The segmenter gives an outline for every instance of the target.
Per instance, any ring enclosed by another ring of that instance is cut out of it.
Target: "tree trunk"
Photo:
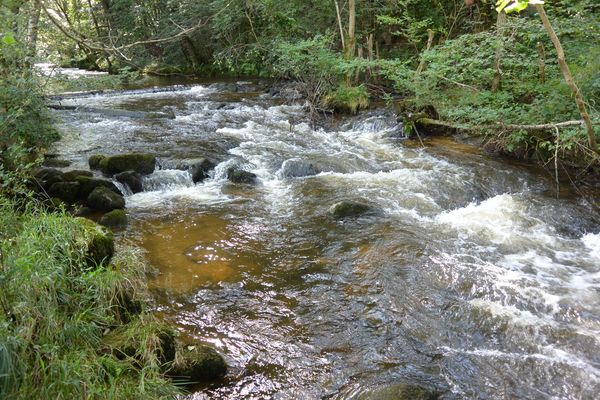
[[[538,42],[537,47],[538,45],[539,63],[539,67],[540,83],[543,84],[545,83],[545,50],[544,45],[540,42]]]
[[[585,104],[584,100],[579,89],[574,81],[568,65],[565,60],[565,56],[564,51],[559,39],[554,31],[542,5],[535,5],[544,26],[557,52],[559,66],[566,82],[569,86],[575,99],[579,111],[587,130],[589,145],[594,152],[599,153],[596,142],[594,130],[588,113]]]
[[[500,11],[497,16],[496,28],[497,40],[495,56],[494,67],[494,75],[492,83],[492,92],[497,92],[501,87],[501,58],[504,45],[504,39],[503,41],[504,31],[504,26],[506,22],[507,18],[505,11]]]
[[[340,33],[341,43],[343,52],[346,48],[345,41],[345,35],[341,18],[341,15],[339,5],[337,0],[334,0],[336,11],[337,20]]]
[[[355,0],[349,0],[348,30],[348,37],[347,35],[345,54],[347,59],[353,58],[355,54],[356,44],[355,30],[356,28],[356,9]]]
[[[435,34],[433,30],[429,29],[428,30],[428,39],[426,47],[426,51],[430,50],[430,49],[432,45]],[[425,60],[422,58],[417,68],[416,73],[417,75],[421,73],[423,70],[425,66]]]
[[[27,42],[27,56],[31,58],[35,57],[37,44],[38,34],[39,22],[41,11],[41,7],[39,3],[35,2],[33,4],[33,8],[29,17],[28,23]]]

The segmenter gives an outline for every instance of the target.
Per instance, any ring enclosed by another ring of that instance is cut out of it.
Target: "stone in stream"
[[[38,190],[40,187],[44,190],[48,190],[55,183],[64,181],[63,177],[64,173],[62,171],[52,168],[40,168],[34,175],[34,179],[38,186]]]
[[[209,177],[209,172],[215,168],[215,164],[207,159],[204,158],[194,163],[190,166],[190,170],[192,177],[194,183],[205,181],[204,180]]]
[[[283,164],[281,168],[278,172],[278,175],[283,178],[296,178],[301,177],[312,176],[316,175],[320,172],[314,164],[310,162],[302,160],[298,158],[294,158],[286,160]]]
[[[373,209],[370,205],[362,203],[357,202],[345,201],[336,203],[329,208],[329,214],[333,216],[336,219],[342,219],[356,217],[367,213],[373,211]]]
[[[100,168],[100,164],[106,157],[106,156],[98,154],[94,154],[89,157],[88,162],[90,169],[99,170]]]
[[[230,167],[227,171],[227,179],[233,183],[252,184],[256,183],[257,175],[253,173],[246,171],[240,169],[235,167]]]
[[[133,171],[126,171],[115,175],[114,178],[119,182],[128,186],[133,193],[138,193],[143,191],[142,175],[140,173]]]
[[[58,168],[67,167],[71,165],[71,162],[67,160],[64,160],[52,158],[46,158],[42,163],[43,166],[48,167],[54,167]]]
[[[77,201],[80,188],[79,182],[56,182],[50,187],[47,194],[54,198],[58,198],[65,202],[69,204],[73,204]]]
[[[68,171],[63,174],[63,180],[69,182],[76,181],[76,178],[80,176],[91,177],[89,178],[93,177],[93,173],[91,171],[83,170],[70,170],[72,171]]]
[[[118,173],[132,170],[141,174],[150,174],[154,172],[156,164],[156,157],[153,155],[145,153],[131,153],[127,154],[123,154],[111,156],[104,159],[100,162],[100,168],[102,172],[108,175],[113,175]]]
[[[103,226],[111,228],[125,227],[128,223],[128,219],[126,214],[124,210],[120,209],[116,209],[109,212],[104,215],[99,219],[98,223]]]
[[[183,346],[183,348],[179,353],[177,359],[172,368],[167,374],[175,379],[187,381],[190,383],[202,382],[216,379],[225,375],[227,369],[227,365],[224,359],[216,350],[211,347],[203,345],[197,345],[193,346]]]
[[[111,190],[103,186],[99,186],[94,189],[90,194],[87,199],[86,205],[94,209],[102,211],[111,211],[115,209],[123,209],[125,206],[125,201],[123,196],[117,194]]]
[[[92,191],[98,187],[104,187],[110,190],[119,195],[122,194],[114,183],[108,180],[104,179],[92,178],[85,176],[79,176],[75,179],[80,185],[79,199],[86,200]]]

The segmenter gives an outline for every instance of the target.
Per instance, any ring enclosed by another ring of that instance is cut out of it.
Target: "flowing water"
[[[175,113],[176,119],[141,119],[109,116],[94,112],[56,111],[64,137],[55,150],[77,166],[86,166],[89,154],[140,151],[158,154],[162,168],[144,179],[145,192],[125,196],[131,225],[121,238],[140,246],[157,272],[149,277],[157,315],[177,326],[185,340],[208,342],[219,348],[231,367],[225,380],[201,388],[189,399],[379,399],[386,389],[403,382],[441,391],[445,399],[594,399],[600,392],[600,222],[578,198],[555,199],[552,180],[533,170],[487,157],[473,148],[437,139],[424,149],[398,139],[403,127],[386,111],[374,111],[331,124],[334,129],[312,129],[301,106],[287,106],[241,82],[233,93],[231,84],[180,86],[163,91],[141,91],[82,97],[62,102],[87,107]],[[334,221],[326,210],[340,200],[358,200],[372,204],[379,212],[356,219]],[[181,161],[208,156],[219,164],[209,180],[194,185],[188,172],[172,168]],[[319,166],[319,175],[299,178],[282,178],[281,166],[288,159],[301,159]],[[227,168],[235,165],[259,175],[258,186],[230,184],[225,178]]]

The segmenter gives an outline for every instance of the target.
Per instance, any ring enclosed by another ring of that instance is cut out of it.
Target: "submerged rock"
[[[117,194],[111,190],[103,186],[99,186],[94,189],[90,194],[87,199],[86,204],[90,207],[97,210],[106,211],[111,211],[115,209],[121,209],[125,207],[125,201],[123,196]]]
[[[227,171],[227,179],[233,183],[252,184],[256,183],[257,175],[253,173],[239,169],[234,167],[230,167]]]
[[[128,219],[126,214],[124,210],[120,209],[116,209],[109,212],[104,215],[99,219],[98,223],[103,226],[111,228],[115,228],[124,227],[128,224]]]
[[[358,400],[435,400],[439,399],[441,394],[437,392],[420,386],[408,384],[396,384],[394,385],[390,385],[375,389],[358,397]]]
[[[138,193],[143,191],[143,179],[141,174],[137,172],[133,171],[126,171],[115,175],[114,178],[119,182],[127,185],[133,193]]]
[[[121,154],[108,157],[102,160],[99,165],[102,172],[108,175],[112,175],[123,172],[132,170],[141,174],[150,174],[154,172],[156,163],[156,157],[153,155],[145,153],[130,153],[128,154]]]
[[[184,346],[177,358],[173,368],[169,371],[169,375],[174,378],[187,381],[191,383],[207,381],[216,379],[225,375],[227,368],[227,364],[221,355],[214,349],[208,346],[202,345]]]
[[[99,154],[95,154],[90,156],[88,160],[88,164],[90,168],[96,170],[100,169],[100,163],[107,157]]]
[[[209,172],[215,168],[215,164],[207,159],[204,158],[194,163],[190,166],[190,170],[192,177],[194,183],[205,181],[204,180],[209,177]]]
[[[284,162],[278,174],[283,178],[293,178],[317,175],[320,171],[318,169],[313,163],[296,158],[292,158],[294,159],[289,159]]]
[[[79,182],[57,182],[52,185],[48,191],[48,193],[51,197],[58,198],[62,200],[67,203],[72,204],[77,201],[80,188]]]
[[[356,217],[367,213],[373,210],[371,206],[367,204],[357,202],[345,201],[336,203],[329,208],[329,213],[336,219],[342,219]]]

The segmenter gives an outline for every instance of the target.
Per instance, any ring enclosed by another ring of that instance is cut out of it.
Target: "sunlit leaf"
[[[9,33],[7,34],[5,34],[2,39],[2,42],[7,45],[14,45],[16,42],[13,35]]]

